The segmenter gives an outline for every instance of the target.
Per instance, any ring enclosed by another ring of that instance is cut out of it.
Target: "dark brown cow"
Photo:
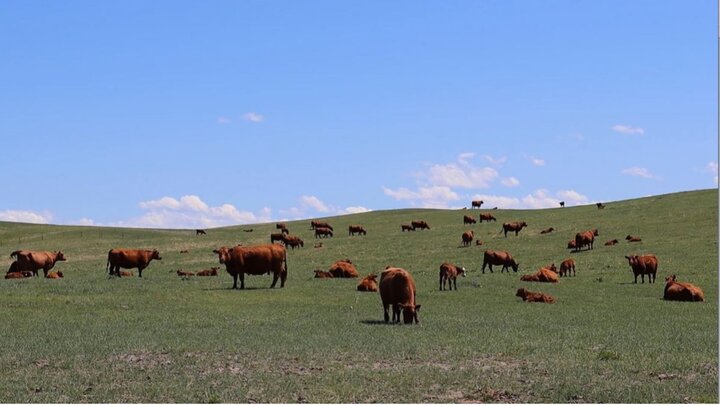
[[[408,225],[402,224],[401,227],[402,232],[409,231],[415,231],[415,229],[412,225]]]
[[[617,244],[620,242],[616,239],[615,239],[605,242],[604,246],[612,246]]]
[[[483,243],[481,240],[476,240],[476,246],[480,246],[484,244]]]
[[[287,235],[289,234],[289,230],[286,228],[282,228],[281,231],[281,233]]]
[[[319,227],[321,227],[329,229],[334,231],[334,230],[329,224],[325,222],[315,221],[311,221],[311,227],[312,229],[316,229]]]
[[[249,229],[243,229],[243,232],[253,232],[253,229],[251,228]]]
[[[559,279],[558,275],[550,269],[546,268],[540,268],[536,273],[527,275],[522,275],[520,279],[521,281],[536,282],[541,282],[558,283]]]
[[[544,303],[551,304],[555,302],[555,298],[553,296],[544,294],[539,292],[531,292],[524,288],[519,288],[516,293],[516,296],[520,297],[526,302],[539,302]]]
[[[195,276],[196,275],[192,272],[188,272],[180,270],[177,270],[176,272],[178,276],[185,278],[193,276]]]
[[[238,276],[241,283],[240,289],[244,289],[244,278],[245,274],[252,275],[261,275],[273,272],[273,281],[270,288],[274,288],[279,278],[281,282],[281,288],[284,287],[288,271],[286,249],[282,246],[278,244],[268,244],[248,247],[238,246],[231,248],[222,247],[212,251],[218,255],[220,263],[226,265],[226,270],[233,278],[233,289],[237,289]]]
[[[48,271],[54,267],[57,261],[65,261],[66,259],[62,251],[53,252],[45,251],[37,251],[19,250],[11,253],[10,256],[16,259],[11,265],[9,272],[14,271],[31,271],[36,277],[38,274],[38,270],[43,268],[44,276],[47,276]]]
[[[484,275],[486,265],[489,265],[490,272],[493,273],[492,266],[495,265],[502,265],[501,273],[506,270],[509,273],[508,267],[512,267],[513,271],[516,272],[518,271],[519,264],[514,260],[509,252],[505,251],[500,251],[486,250],[484,253],[484,257],[483,261],[482,272]]]
[[[484,202],[485,201],[479,200],[473,200],[471,203],[471,208],[480,208]]]
[[[465,215],[463,217],[463,224],[476,224],[477,221],[476,221],[474,217]]]
[[[593,249],[594,239],[595,236],[600,236],[597,229],[592,230],[585,231],[576,234],[575,241],[576,245],[575,249],[578,251],[582,249],[582,247],[587,245],[589,250]]]
[[[314,271],[315,275],[314,278],[333,278],[333,276],[330,272],[321,270],[316,270]]]
[[[565,207],[565,203],[566,202],[562,201],[560,202],[559,203],[559,204],[561,208]]]
[[[596,204],[597,208],[600,209],[604,209],[605,207],[605,205],[603,203],[599,202],[597,203]]]
[[[421,230],[426,229],[430,229],[430,227],[425,221],[421,220],[417,221],[411,221],[411,225],[412,225],[414,229],[419,229]]]
[[[349,229],[349,235],[354,236],[357,232],[357,234],[366,235],[366,230],[360,225],[350,225],[348,229]]]
[[[179,251],[180,254],[184,254],[189,253],[189,250],[185,249]]]
[[[324,227],[319,227],[319,226],[315,228],[315,238],[318,238],[333,237],[333,232],[331,229]]]
[[[285,234],[283,233],[271,233],[270,237],[270,241],[271,243],[275,243],[276,241],[285,242]]]
[[[120,276],[120,268],[128,269],[137,268],[139,273],[139,277],[142,277],[142,272],[149,264],[154,259],[161,260],[158,250],[119,249],[113,249],[108,252],[107,270],[111,276],[112,275]]]
[[[571,239],[573,240],[569,240],[567,244],[567,249],[576,249],[577,247],[577,245],[575,239]]]
[[[201,229],[196,229],[196,235],[205,235],[207,234],[205,230]]]
[[[490,222],[491,221],[497,221],[495,217],[491,214],[487,213],[482,213],[479,215],[480,223],[481,223],[484,221]]]
[[[640,242],[642,241],[640,237],[628,235],[625,239],[629,242]]]
[[[545,229],[540,232],[540,234],[546,234],[550,233],[554,231],[554,228],[552,227],[548,227],[550,228]]]
[[[474,233],[472,230],[468,230],[463,233],[461,239],[462,237],[462,245],[465,246],[469,246],[473,240],[474,238]]]
[[[335,278],[354,278],[359,277],[357,270],[350,260],[346,259],[337,261],[330,266],[329,271]]]
[[[381,273],[380,288],[380,293],[384,311],[384,319],[387,324],[390,320],[388,310],[391,305],[393,309],[393,323],[400,323],[400,313],[402,312],[404,324],[419,323],[417,313],[422,305],[416,304],[416,290],[415,283],[411,275],[405,270],[401,268],[389,267]]]
[[[370,292],[377,292],[378,290],[377,279],[376,281],[377,275],[371,273],[367,276],[361,280],[357,286],[357,291]]]
[[[504,223],[503,226],[503,230],[506,238],[507,236],[508,231],[514,231],[516,235],[517,236],[520,231],[525,227],[527,227],[527,223],[523,221],[524,222],[516,222]]]
[[[280,229],[280,230],[288,228],[286,226],[286,223],[276,223],[276,229]]]
[[[644,255],[640,256],[636,255],[631,255],[629,256],[625,256],[634,273],[634,283],[637,283],[637,276],[640,275],[642,283],[644,283],[644,276],[648,274],[649,283],[654,283],[657,271],[658,261],[655,255]]]
[[[304,242],[300,237],[292,235],[287,235],[283,240],[286,246],[286,247],[290,246],[293,250],[297,247],[304,247]]]
[[[455,290],[457,290],[457,276],[460,275],[463,277],[466,277],[466,271],[464,267],[457,267],[456,265],[449,263],[443,263],[440,267],[439,276],[440,290],[444,290],[446,282],[447,282],[449,290],[452,290],[454,284]]]
[[[559,273],[560,276],[570,276],[570,275],[571,270],[574,277],[576,275],[575,264],[575,263],[574,259],[568,258],[561,263]]]
[[[664,291],[664,300],[685,301],[704,301],[704,294],[700,288],[692,284],[679,282],[676,281],[676,275],[672,275],[665,278],[666,284]]]
[[[203,277],[206,276],[218,276],[217,270],[218,272],[219,268],[220,267],[212,267],[209,269],[204,270],[197,272],[197,274],[195,275]]]

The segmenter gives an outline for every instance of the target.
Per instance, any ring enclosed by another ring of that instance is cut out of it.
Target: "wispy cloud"
[[[389,188],[383,187],[383,193],[388,196],[401,201],[407,201],[416,207],[439,208],[447,208],[450,202],[459,200],[460,196],[449,187],[445,186],[431,186],[429,187],[420,187],[415,191],[403,187],[395,190]]]
[[[638,127],[634,127],[627,125],[619,124],[612,127],[611,128],[612,130],[619,133],[631,135],[644,135],[645,130],[642,128]]]
[[[330,211],[327,205],[326,205],[318,198],[314,196],[302,196],[300,199],[302,205],[308,206],[321,213],[326,213]]]
[[[489,163],[493,165],[498,166],[502,165],[507,161],[507,157],[505,156],[497,157],[497,158],[490,155],[485,154],[482,158]]]
[[[560,201],[565,201],[567,206],[587,204],[591,201],[587,197],[573,190],[561,190],[552,195],[547,189],[539,189],[534,192],[523,197],[503,196],[499,195],[477,194],[472,196],[472,200],[484,200],[486,207],[497,207],[503,209],[530,209],[551,208],[558,207]]]
[[[712,161],[707,164],[706,169],[709,172],[715,175],[714,178],[714,182],[717,186],[718,182],[718,163],[714,161]]]
[[[621,173],[627,175],[649,179],[660,179],[656,175],[652,174],[647,168],[639,167],[631,167],[622,170]]]
[[[351,206],[344,208],[338,207],[331,204],[327,204],[317,197],[312,195],[304,195],[299,198],[299,206],[279,210],[281,220],[294,220],[315,217],[318,215],[328,216],[329,215],[338,215],[362,213],[371,211],[371,209],[361,206]]]
[[[242,117],[244,120],[249,121],[254,123],[258,123],[264,121],[265,117],[263,115],[256,113],[253,112],[250,112],[243,114]]]
[[[27,223],[46,224],[52,222],[53,216],[50,212],[46,211],[42,213],[26,210],[5,210],[0,212],[0,221],[19,222]]]
[[[546,164],[545,160],[540,158],[532,157],[531,155],[530,159],[531,163],[536,166],[545,166]]]
[[[221,116],[217,118],[217,123],[220,124],[228,124],[232,121],[228,118],[223,116]]]
[[[508,177],[510,178],[506,178],[502,179],[501,183],[507,187],[514,187],[519,185],[520,184],[519,180],[514,177]]]

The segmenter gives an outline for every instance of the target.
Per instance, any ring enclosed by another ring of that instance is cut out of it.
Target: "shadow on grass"
[[[268,287],[247,287],[243,289],[239,288],[235,289],[231,286],[229,287],[205,288],[201,290],[205,291],[224,291],[226,290],[231,291],[235,290],[235,291],[254,290],[274,290]]]
[[[395,324],[393,323],[385,323],[384,320],[361,320],[360,323],[370,325],[387,325],[389,326]]]

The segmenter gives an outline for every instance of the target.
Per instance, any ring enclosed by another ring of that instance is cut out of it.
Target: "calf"
[[[180,276],[184,278],[190,277],[196,275],[192,272],[188,272],[180,270],[177,270],[176,272],[178,276]]]
[[[516,296],[520,297],[526,302],[538,302],[551,304],[555,302],[555,298],[552,296],[537,292],[531,292],[524,288],[521,288],[517,290]]]
[[[676,282],[676,275],[672,275],[665,278],[666,284],[664,291],[664,300],[685,301],[704,301],[704,294],[701,289],[694,285],[689,283]]]
[[[521,281],[536,282],[541,282],[558,283],[559,279],[557,274],[551,270],[546,268],[542,268],[535,273],[527,275],[522,275],[520,279]]]
[[[408,225],[402,224],[401,227],[402,232],[409,231],[415,231],[415,229],[412,225]]]
[[[546,234],[550,233],[554,231],[554,228],[552,227],[548,227],[550,228],[545,229],[540,232],[540,234]]]
[[[52,279],[59,279],[64,277],[63,273],[60,271],[52,271],[45,275],[45,278]]]
[[[469,246],[473,240],[474,238],[474,233],[472,230],[468,230],[463,233],[461,239],[462,237],[462,245],[465,246]]]
[[[393,313],[393,322],[400,323],[400,313],[402,312],[404,324],[419,323],[417,313],[422,305],[416,304],[416,292],[415,283],[411,275],[405,269],[389,267],[381,273],[380,288],[380,293],[384,311],[384,319],[387,324],[390,318],[388,310],[392,305]]]
[[[640,242],[642,241],[640,237],[639,237],[628,235],[625,239],[629,242]]]
[[[378,290],[377,279],[376,281],[377,275],[371,273],[367,276],[361,280],[357,286],[357,291],[370,292],[377,292]]]
[[[196,276],[218,276],[217,270],[218,272],[219,268],[220,267],[210,267],[212,268],[208,269],[197,272]]]
[[[570,240],[569,240],[567,244],[567,249],[573,249],[573,250],[577,249],[577,247],[576,240],[574,239]]]
[[[189,253],[189,250],[185,249],[179,251],[180,254],[184,254]]]
[[[9,272],[5,274],[5,279],[19,279],[27,277],[23,272]],[[30,273],[30,276],[32,276],[32,273]]]
[[[612,246],[617,244],[620,242],[616,239],[615,239],[605,242],[604,246]]]
[[[457,290],[457,276],[460,275],[463,277],[466,277],[466,271],[464,267],[458,267],[450,263],[443,263],[440,267],[439,277],[440,281],[440,291],[444,290],[446,282],[447,282],[449,290],[452,290],[454,284],[455,290]]]
[[[655,255],[645,255],[641,256],[635,255],[625,256],[634,274],[634,283],[637,283],[637,276],[641,275],[641,282],[644,283],[644,276],[648,274],[649,283],[654,283],[657,271],[658,261]]]
[[[333,274],[328,271],[319,270],[315,270],[314,272],[315,274],[314,278],[333,278]]]
[[[561,277],[566,276],[570,276],[570,274],[571,270],[574,277],[575,275],[575,260],[570,258],[565,260],[561,263],[560,268],[559,274]]]

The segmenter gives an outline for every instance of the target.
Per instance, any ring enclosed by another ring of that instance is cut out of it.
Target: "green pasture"
[[[314,240],[309,220],[287,222],[289,231],[305,240],[304,248],[288,251],[288,278],[285,288],[269,289],[272,276],[248,276],[245,290],[231,290],[232,278],[222,269],[219,277],[180,279],[174,270],[197,271],[218,265],[214,247],[268,243],[276,223],[209,229],[206,236],[196,236],[194,230],[158,230],[0,223],[0,266],[8,269],[14,249],[63,250],[68,260],[55,266],[65,274],[65,279],[0,280],[0,401],[4,403],[74,402],[293,403],[410,403],[511,402],[718,403],[718,191],[713,189],[607,203],[602,211],[593,205],[539,210],[492,210],[498,222],[463,226],[462,216],[491,210],[391,210],[324,218],[336,229],[334,238]],[[312,272],[349,257],[363,276],[391,265],[409,269],[417,284],[420,325],[385,325],[379,294],[356,292],[357,279],[317,280]],[[140,278],[109,278],[104,270],[110,248],[157,248],[163,261],[153,261]],[[577,261],[577,275],[553,284],[519,282],[520,275],[570,257]],[[704,289],[704,303],[663,302],[664,277],[670,274]],[[660,259],[657,283],[635,283],[624,255],[652,253]],[[485,249],[508,250],[520,264],[519,273],[480,273]],[[466,267],[470,275],[458,281],[459,291],[438,291],[438,268],[445,260]],[[595,250],[573,253],[564,248],[577,231],[598,228]],[[519,287],[554,295],[558,301],[553,305],[524,303],[514,295]],[[500,224],[507,221],[526,221],[529,228],[503,238]],[[426,220],[432,229],[402,233],[399,225],[418,219]],[[472,229],[484,245],[461,248],[461,232]],[[348,237],[349,224],[362,224],[368,235]],[[643,242],[630,244],[623,239],[628,234],[641,236]],[[603,242],[617,237],[619,245],[605,248]],[[541,236],[540,230],[554,226],[555,232]]]

